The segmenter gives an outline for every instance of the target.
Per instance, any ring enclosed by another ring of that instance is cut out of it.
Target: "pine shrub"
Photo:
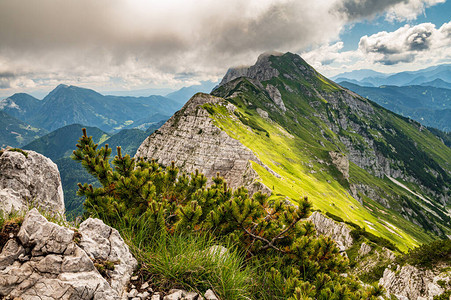
[[[190,236],[198,234],[208,234],[218,241],[236,246],[238,252],[242,253],[246,260],[246,268],[254,268],[256,276],[248,284],[252,290],[252,299],[310,299],[369,299],[379,295],[380,289],[364,289],[354,277],[341,275],[348,269],[348,260],[340,254],[336,244],[329,238],[316,236],[314,225],[304,219],[310,215],[311,204],[306,198],[300,199],[296,205],[288,205],[283,201],[270,199],[259,191],[250,198],[245,188],[231,189],[219,174],[212,179],[212,184],[207,187],[207,178],[197,171],[190,174],[180,173],[174,162],[165,169],[154,161],[137,160],[121,153],[121,148],[117,147],[117,153],[110,166],[109,159],[112,151],[107,145],[99,149],[83,128],[83,133],[73,154],[73,159],[80,162],[102,185],[98,188],[85,184],[79,184],[78,195],[86,197],[85,206],[87,213],[100,218],[120,231],[132,233],[133,249],[147,248],[153,240],[166,236]]]

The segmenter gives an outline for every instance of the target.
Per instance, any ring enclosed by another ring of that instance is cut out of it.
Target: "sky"
[[[229,67],[253,64],[261,52],[276,51],[298,53],[321,73],[327,76],[358,69],[370,69],[390,73],[421,68],[451,62],[451,0],[226,0],[63,0],[0,0],[0,97],[6,97],[18,92],[26,92],[41,97],[61,83],[91,88],[101,92],[122,91],[168,91],[210,80],[219,81]]]

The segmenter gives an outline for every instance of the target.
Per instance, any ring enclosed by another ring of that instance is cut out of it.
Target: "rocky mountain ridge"
[[[271,189],[273,197],[293,198],[292,194],[306,194],[305,189],[309,189],[309,196],[318,207],[380,233],[404,247],[406,236],[413,235],[409,242],[415,244],[414,240],[426,240],[430,238],[414,229],[418,224],[437,235],[449,233],[447,205],[450,200],[451,152],[446,146],[419,124],[391,113],[370,101],[335,84],[318,73],[297,55],[288,53],[275,55],[268,54],[262,55],[254,66],[230,69],[219,86],[211,93],[217,100],[198,103],[196,95],[164,127],[164,135],[158,138],[159,132],[154,133],[142,144],[136,156],[157,159],[165,165],[174,160],[186,171],[202,170],[211,175],[224,171],[222,165],[206,160],[193,161],[190,149],[203,149],[202,156],[216,157],[218,153],[227,152],[233,148],[215,141],[213,136],[198,139],[199,132],[190,131],[194,124],[185,117],[180,118],[184,111],[202,111],[202,119],[198,119],[195,128],[202,127],[201,122],[220,129],[216,134],[239,141],[263,163],[250,163],[259,176],[254,179]],[[329,190],[333,204],[340,204],[341,211],[327,203],[320,193],[320,189]],[[240,180],[246,168],[241,168],[241,174],[237,173],[227,180]],[[206,149],[203,144],[217,143],[217,148]],[[409,187],[395,183],[389,177],[406,183]],[[330,185],[311,189],[320,182]],[[417,199],[419,193],[425,200]],[[394,212],[401,214],[401,220]],[[357,200],[357,205],[349,196]]]
[[[204,174],[209,181],[218,173],[225,178],[229,185],[234,188],[245,186],[251,191],[263,190],[268,191],[266,187],[256,181],[258,176],[251,166],[250,160],[261,165],[260,160],[247,148],[238,141],[230,137],[213,123],[206,109],[202,107],[206,103],[224,105],[224,108],[233,112],[234,106],[216,97],[199,93],[192,97],[186,105],[166,122],[163,126],[147,138],[138,149],[135,157],[152,158],[164,165],[170,165],[173,160],[184,171],[188,173],[198,171]]]

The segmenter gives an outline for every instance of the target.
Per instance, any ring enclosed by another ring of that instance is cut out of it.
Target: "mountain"
[[[356,76],[351,72],[339,74],[331,78],[337,82],[345,81],[364,86],[372,86],[376,87],[386,85],[406,86],[411,85],[422,85],[439,79],[446,82],[451,82],[451,64],[445,64],[414,71],[409,71],[392,74],[381,75],[379,72],[376,76],[373,75],[365,77],[361,76],[361,77]]]
[[[451,89],[435,88],[436,87],[414,85],[408,86],[392,86],[366,87],[357,85],[347,82],[340,82],[341,85],[358,94],[373,101],[386,108],[394,112],[417,121],[426,126],[437,128],[443,131],[451,131]]]
[[[78,188],[77,184],[80,182],[97,185],[98,183],[81,165],[70,158],[77,142],[81,135],[82,128],[86,128],[89,135],[93,137],[93,141],[101,147],[108,143],[113,152],[112,157],[116,155],[116,147],[121,145],[123,152],[133,156],[141,143],[150,134],[144,131],[136,129],[124,129],[114,134],[108,134],[96,127],[88,127],[78,124],[71,124],[58,129],[35,140],[23,147],[23,149],[35,151],[53,160],[57,165],[60,172],[63,188],[66,211],[71,215],[80,215],[83,210],[83,198],[76,195]],[[159,122],[149,127],[151,133],[160,127],[163,123]]]
[[[34,127],[19,120],[0,110],[0,128],[3,128],[0,131],[0,148],[5,148],[3,147],[9,146],[14,148],[19,147],[45,134],[48,131],[38,128]]]
[[[129,154],[130,156],[134,156],[138,148],[144,139],[148,136],[145,131],[137,129],[124,129],[110,137],[105,141],[98,146],[102,147],[107,143],[113,150],[113,154],[116,154],[116,150],[118,146],[121,146],[123,153]],[[79,136],[81,131],[78,132]]]
[[[447,82],[441,79],[437,78],[438,79],[432,80],[434,81],[424,82],[419,85],[425,86],[429,86],[433,87],[442,88],[451,89],[451,82]]]
[[[387,238],[402,250],[451,234],[449,213],[451,180],[451,149],[419,123],[398,115],[334,83],[317,72],[296,54],[262,54],[254,66],[229,70],[218,87],[210,95],[200,93],[192,97],[183,108],[143,142],[135,157],[154,158],[165,165],[175,161],[183,171],[192,172],[197,169],[208,176],[218,172],[233,186],[245,185],[252,193],[259,189],[271,193],[271,199],[284,199],[293,202],[302,197],[308,197],[313,204],[314,208],[356,224],[374,234]]]
[[[383,73],[368,69],[361,69],[359,70],[355,70],[348,72],[341,73],[337,75],[330,78],[332,80],[337,82],[341,78],[345,78],[350,81],[354,80],[356,81],[360,81],[366,78],[370,77],[381,78],[385,78],[391,75],[392,74],[389,74]]]
[[[80,136],[83,126],[79,124],[71,124],[58,129],[48,134],[41,137],[22,147],[23,149],[35,151],[55,161],[60,158],[70,156]],[[95,127],[86,127],[95,142],[100,142],[109,138],[108,134]]]
[[[30,119],[33,115],[38,110],[42,103],[42,101],[37,99],[30,95],[23,93],[18,93],[0,101],[0,110],[5,112],[12,116],[25,122]]]
[[[172,99],[183,106],[191,97],[193,95],[199,92],[203,92],[208,93],[218,84],[218,82],[206,81],[202,81],[200,85],[194,85],[186,87],[184,87],[174,92],[167,94],[166,97]]]
[[[64,126],[72,124],[83,124],[100,128],[102,130],[108,132],[117,131],[124,128],[136,127],[143,125],[147,128],[149,124],[166,119],[182,106],[173,100],[162,96],[135,97],[117,96],[104,96],[92,90],[73,86],[60,85],[52,91],[41,101],[37,100],[26,94],[16,94],[4,100],[0,104],[9,111],[14,111],[17,118],[34,126],[51,131]]]

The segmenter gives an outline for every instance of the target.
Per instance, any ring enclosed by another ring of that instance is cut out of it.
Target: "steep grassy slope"
[[[446,207],[449,203],[451,180],[451,150],[417,123],[396,115],[374,103],[349,92],[323,77],[302,60],[299,56],[288,53],[282,56],[271,56],[267,59],[271,67],[260,70],[256,67],[248,78],[232,78],[212,93],[234,104],[238,109],[232,114],[221,105],[205,105],[217,125],[253,151],[263,163],[281,176],[281,179],[254,163],[254,168],[260,176],[263,183],[273,191],[273,197],[294,199],[307,195],[316,208],[327,211],[358,224],[375,233],[391,240],[403,250],[441,235],[450,234],[450,220]],[[330,151],[342,152],[350,159],[349,178],[332,162]],[[389,178],[398,178],[397,182]]]

